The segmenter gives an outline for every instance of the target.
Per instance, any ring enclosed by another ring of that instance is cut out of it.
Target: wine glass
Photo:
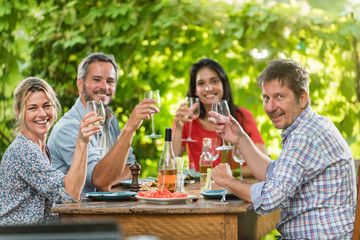
[[[238,147],[236,146],[234,146],[232,150],[232,156],[234,161],[238,163],[239,163],[239,179],[242,180],[243,180],[242,171],[242,166],[245,161],[244,160]]]
[[[186,169],[186,176],[185,181],[186,179],[188,183],[195,183],[196,177],[196,172],[195,167],[193,162],[189,162],[191,161],[187,158],[186,158],[184,166],[184,169]]]
[[[197,141],[191,138],[191,133],[192,121],[199,117],[200,113],[200,105],[199,98],[195,97],[186,97],[185,101],[188,102],[188,107],[192,109],[191,117],[191,121],[189,124],[189,134],[187,139],[182,139],[182,141],[191,142],[197,142]]]
[[[104,105],[103,104],[102,100],[97,100],[99,101],[93,100],[89,100],[91,101],[87,101],[87,109],[90,111],[94,111],[97,115],[98,116],[103,118],[94,124],[97,125],[103,126],[105,122],[106,118],[106,114]],[[97,150],[106,150],[107,148],[102,145],[103,143],[102,138],[103,134],[99,132],[103,130],[103,127],[101,130],[97,132],[97,136],[98,146]]]
[[[154,90],[156,91],[146,91],[144,97],[144,98],[153,99],[157,101],[154,105],[160,109],[161,107],[161,102],[160,95],[158,90]],[[153,138],[160,138],[161,136],[162,135],[155,134],[154,127],[154,116],[155,112],[151,110],[152,129],[152,133],[150,135],[146,135],[146,137]]]
[[[219,147],[218,138],[211,138],[210,153],[212,156],[212,161],[218,160],[216,159],[219,157],[220,153],[220,151],[216,149]]]
[[[221,100],[217,101],[213,101],[212,104],[212,108],[211,110],[221,115],[220,118],[221,119],[215,119],[215,124],[220,125],[224,125],[228,123],[229,121],[230,111],[226,100]],[[217,150],[227,150],[232,149],[232,146],[225,145],[225,141],[222,133],[222,146],[218,147]]]

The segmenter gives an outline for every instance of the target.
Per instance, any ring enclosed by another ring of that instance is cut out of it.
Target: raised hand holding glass
[[[197,142],[197,141],[191,138],[191,133],[192,121],[199,117],[200,113],[200,105],[199,98],[195,97],[186,97],[185,101],[188,102],[188,108],[191,108],[192,110],[191,117],[191,121],[189,124],[189,134],[187,139],[182,139],[182,141],[191,142]]]
[[[94,124],[99,125],[103,126],[105,122],[106,118],[106,114],[104,105],[103,104],[102,100],[97,100],[99,101],[93,100],[89,100],[91,101],[87,101],[87,109],[90,111],[94,111],[97,115],[98,116],[103,118]],[[103,133],[101,132],[103,129],[97,133],[97,136],[98,146],[97,150],[105,150],[108,148],[102,147],[101,146]]]
[[[230,112],[228,105],[226,100],[221,100],[219,101],[213,101],[211,110],[221,115],[221,117],[216,119],[215,120],[215,124],[220,125],[224,125],[228,123],[229,122]],[[225,150],[232,149],[232,146],[225,145],[223,134],[222,135],[222,146],[217,148],[217,150]]]

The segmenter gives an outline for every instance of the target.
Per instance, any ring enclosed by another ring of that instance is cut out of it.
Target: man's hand
[[[225,188],[229,187],[227,183],[233,178],[231,168],[229,164],[225,163],[226,164],[221,163],[211,170],[211,174],[212,178],[215,182],[216,184]]]
[[[237,144],[242,136],[246,135],[246,133],[237,121],[237,120],[230,115],[229,117],[224,117],[224,116],[213,111],[209,111],[210,118],[208,118],[208,121],[214,123],[216,132],[221,136],[227,141],[232,143],[233,145],[237,145]],[[216,125],[216,121],[220,121],[220,118],[228,118],[229,120],[227,124],[223,125]]]
[[[139,104],[138,103],[131,114],[129,119],[126,125],[127,126],[134,130],[137,130],[140,126],[142,124],[142,120],[146,119],[147,120],[151,118],[151,114],[154,113],[154,114],[159,112],[161,110],[154,105],[158,102],[156,100],[144,98]]]

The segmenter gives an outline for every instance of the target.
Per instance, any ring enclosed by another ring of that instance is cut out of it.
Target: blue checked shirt
[[[289,128],[282,132],[282,151],[277,160],[271,161],[267,172],[266,181],[254,184],[251,188],[251,197],[256,213],[265,214],[280,208],[281,218],[276,227],[284,239],[351,239],[354,223],[356,203],[356,186],[355,169],[352,154],[347,144],[333,123],[325,117],[313,112],[309,105],[300,115]]]

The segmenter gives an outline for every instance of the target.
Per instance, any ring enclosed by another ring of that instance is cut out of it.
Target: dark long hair
[[[190,70],[190,77],[189,86],[187,94],[188,97],[196,97],[195,93],[196,89],[196,76],[198,71],[203,68],[209,68],[215,71],[219,77],[223,85],[223,95],[222,100],[226,100],[229,106],[230,112],[232,116],[236,119],[237,106],[234,104],[232,96],[230,84],[226,73],[222,66],[214,60],[206,58],[204,58],[193,64]],[[199,118],[204,118],[206,115],[205,108],[201,102],[200,103],[200,114]]]

